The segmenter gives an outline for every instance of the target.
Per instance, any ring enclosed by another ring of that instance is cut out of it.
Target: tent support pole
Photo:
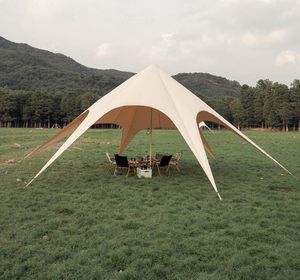
[[[150,167],[151,169],[152,161],[152,107],[150,107],[150,150],[149,148],[150,152],[149,158],[150,162]]]

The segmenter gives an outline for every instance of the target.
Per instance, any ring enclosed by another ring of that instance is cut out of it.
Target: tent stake
[[[28,182],[24,188],[26,188],[33,182],[35,178],[34,178],[32,179],[31,179],[29,183]]]

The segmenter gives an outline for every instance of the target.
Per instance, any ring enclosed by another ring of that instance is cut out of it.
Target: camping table
[[[130,158],[128,161],[131,166],[136,169],[138,167],[145,165],[149,166],[150,164],[150,160],[147,156],[147,158],[141,158],[137,157],[135,158]],[[152,158],[151,159],[151,165],[152,169],[153,167],[155,164],[155,163],[160,161],[161,160],[154,157]]]

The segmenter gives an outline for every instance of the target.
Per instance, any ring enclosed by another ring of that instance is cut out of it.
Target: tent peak
[[[149,64],[146,68],[156,68],[157,69],[158,68],[156,64],[154,63]]]
[[[146,67],[142,72],[147,70],[154,71],[161,71],[159,67],[154,63],[152,63]]]

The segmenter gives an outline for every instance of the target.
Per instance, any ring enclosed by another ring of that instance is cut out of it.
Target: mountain
[[[13,43],[0,36],[0,87],[7,87],[11,89],[33,90],[40,89],[44,89],[52,91],[73,92],[77,93],[88,92],[96,93],[102,95],[118,85],[133,75],[133,73],[125,72],[114,70],[102,70],[89,68],[78,63],[71,58],[61,54],[35,48],[25,44]]]
[[[231,81],[225,78],[213,75],[206,73],[180,73],[172,77],[186,87],[191,91],[197,95],[208,97],[216,97],[231,96],[236,97],[240,94],[241,85],[236,81]]]
[[[49,92],[56,92],[56,91],[80,94],[87,92],[96,94],[101,96],[108,92],[133,75],[134,73],[115,70],[111,69],[107,70],[101,70],[87,67],[78,63],[71,58],[59,53],[54,53],[44,50],[32,47],[26,44],[12,42],[0,36],[0,87],[29,91],[36,90],[45,90]],[[240,84],[235,81],[230,81],[224,78],[204,73],[181,73],[174,76],[176,80],[198,95],[207,97],[238,96],[240,89]]]

